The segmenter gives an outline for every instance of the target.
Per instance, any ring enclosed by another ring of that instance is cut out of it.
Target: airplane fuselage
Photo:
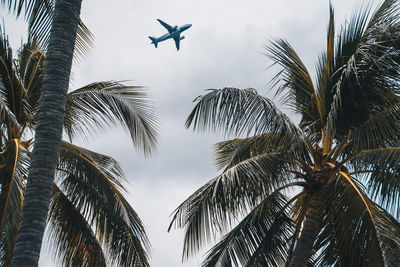
[[[155,39],[159,42],[169,39],[177,37],[179,37],[182,32],[188,29],[192,26],[191,24],[187,24],[177,28],[174,32],[165,34]]]

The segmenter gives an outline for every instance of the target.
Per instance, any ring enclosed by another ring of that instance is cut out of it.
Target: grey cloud
[[[328,1],[313,0],[295,1],[291,0],[273,1],[258,0],[246,1],[239,0],[199,1],[180,0],[120,1],[99,0],[93,1],[83,0],[82,19],[93,32],[96,38],[95,46],[86,58],[74,67],[74,88],[96,81],[105,80],[131,80],[130,84],[143,85],[147,87],[157,104],[162,127],[159,146],[151,158],[144,158],[135,152],[128,135],[120,129],[109,131],[90,142],[78,142],[86,147],[115,157],[121,164],[129,180],[129,198],[145,224],[153,246],[152,267],[198,266],[201,256],[181,266],[181,253],[183,238],[182,231],[165,232],[170,220],[169,215],[182,201],[199,187],[217,174],[213,164],[212,145],[224,136],[207,133],[195,133],[184,128],[185,119],[194,106],[192,100],[209,88],[221,88],[227,86],[257,88],[261,94],[271,96],[268,83],[274,70],[266,70],[269,64],[263,47],[271,38],[284,37],[289,41],[312,72],[320,51],[325,47],[326,31],[328,20]],[[184,33],[186,37],[181,44],[181,51],[177,52],[172,41],[163,42],[156,50],[146,36],[164,34],[164,29],[157,23],[156,18],[161,18],[174,25],[192,23],[193,27]],[[332,0],[337,14],[338,26],[359,0]],[[41,266],[53,266],[44,248]],[[22,26],[8,26],[7,32],[14,35]],[[13,37],[14,43],[18,45],[20,39]]]

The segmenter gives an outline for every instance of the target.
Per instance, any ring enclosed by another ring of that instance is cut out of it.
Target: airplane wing
[[[177,51],[179,50],[180,46],[180,41],[181,39],[179,35],[173,38],[174,39]]]
[[[173,32],[172,27],[168,24],[159,19],[157,19],[158,22],[167,29],[169,33]]]

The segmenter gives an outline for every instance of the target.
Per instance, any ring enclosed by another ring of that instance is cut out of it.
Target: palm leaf
[[[373,14],[368,24],[370,8],[361,9],[353,15],[349,22],[342,30],[338,38],[335,60],[334,74],[331,78],[333,86],[331,90],[331,97],[326,97],[329,110],[325,131],[330,132],[335,131],[341,134],[346,133],[348,129],[354,128],[367,119],[372,112],[379,106],[390,104],[398,101],[392,92],[398,90],[399,65],[398,54],[399,45],[398,38],[399,31],[397,26],[398,10],[398,1],[385,1],[377,12]]]
[[[252,134],[256,135],[260,133],[270,132],[279,134],[282,139],[289,139],[301,149],[304,145],[304,139],[303,132],[283,113],[270,100],[259,95],[255,89],[246,89],[225,88],[221,89],[210,89],[208,94],[200,96],[195,99],[197,103],[186,122],[186,127],[193,125],[193,128],[203,130],[209,129],[215,131],[224,131],[225,133],[238,135],[245,134],[249,135]]]
[[[9,132],[18,129],[23,129],[31,124],[35,117],[36,109],[38,105],[44,65],[44,52],[40,50],[36,42],[33,41],[23,45],[18,52],[17,58],[13,59],[12,51],[9,45],[7,36],[1,32],[0,51],[0,101],[2,118],[2,122],[6,124]],[[21,137],[14,133],[8,138],[19,138]]]
[[[17,119],[14,114],[9,108],[7,103],[0,97],[0,125],[1,123],[4,127],[4,129],[10,129],[8,128],[20,129],[21,127]],[[2,90],[3,85],[0,79],[0,90]],[[4,133],[3,134],[1,137],[1,138],[5,138]],[[3,130],[3,129],[1,130],[2,132]]]
[[[202,266],[206,267],[210,266],[282,266],[287,258],[287,240],[289,239],[293,225],[291,220],[282,210],[285,204],[285,197],[279,193],[273,193],[267,197],[257,206],[233,229],[215,246],[208,252],[207,259],[203,262]]]
[[[151,102],[142,87],[124,85],[119,82],[107,81],[94,83],[73,91],[67,95],[67,102],[64,129],[70,139],[78,135],[82,136],[87,131],[94,133],[105,128],[118,124],[123,126],[130,132],[133,143],[138,150],[142,150],[146,153],[150,153],[152,148],[155,146],[158,133],[158,123]]]
[[[49,236],[49,241],[52,241],[54,250],[56,255],[65,266],[106,266],[106,261],[101,246],[96,238],[95,234],[90,226],[85,219],[72,203],[55,184],[54,187],[54,191],[51,200],[48,222]]]
[[[196,252],[202,245],[211,242],[218,232],[223,233],[235,223],[237,218],[244,215],[259,203],[269,193],[291,179],[291,175],[287,170],[287,165],[290,162],[285,154],[281,153],[272,153],[255,156],[239,163],[227,169],[220,175],[210,181],[198,190],[180,205],[175,211],[169,229],[169,231],[174,223],[176,227],[184,227],[185,231],[184,252],[183,257],[184,259]]]
[[[380,209],[374,212],[377,229],[379,238],[381,241],[381,246],[383,253],[384,259],[386,266],[393,267],[397,266],[400,256],[400,222],[394,218],[388,213],[384,209]]]
[[[215,148],[216,156],[215,161],[218,169],[222,169],[224,168],[228,169],[241,162],[249,159],[256,156],[273,152],[285,152],[289,155],[293,149],[292,144],[286,140],[277,140],[279,137],[279,135],[274,133],[266,133],[246,138],[239,138],[221,142],[215,144]]]
[[[400,103],[395,103],[394,105],[390,106],[375,114],[363,123],[356,128],[352,133],[352,141],[350,145],[350,150],[354,153],[360,152],[364,150],[372,149],[382,147],[395,146],[399,145],[400,136],[399,135],[400,130],[400,126],[398,122],[400,121]]]
[[[389,147],[387,148],[381,148],[365,150],[353,156],[352,161],[355,167],[355,170],[360,170],[364,171],[363,181],[367,182],[368,186],[368,191],[374,199],[388,209],[392,208],[395,213],[396,211],[396,216],[400,215],[398,211],[398,200],[400,196],[400,180],[397,178],[400,171],[400,147]]]
[[[30,158],[29,153],[19,144],[18,140],[15,139],[10,141],[1,156],[1,165],[0,172],[2,183],[1,181],[0,204],[0,241],[0,266],[8,266],[10,263],[15,241],[16,234],[22,209],[24,184],[24,180],[27,176],[27,172]]]
[[[120,182],[124,177],[122,171],[115,160],[107,156],[96,153],[71,144],[63,141],[61,147],[58,176],[60,180],[60,188],[75,207],[95,230],[95,233],[111,261],[119,264],[123,266],[148,266],[148,260],[146,251],[149,247],[149,243],[142,224],[138,216],[126,200],[121,190],[124,190]]]
[[[364,30],[367,24],[369,15],[369,8],[361,9],[354,13],[344,28],[342,28],[337,41],[335,55],[330,59],[329,66],[330,64],[329,71],[326,72],[326,68],[323,69],[324,73],[318,75],[321,77],[325,76],[326,83],[318,89],[324,101],[325,109],[326,110],[325,119],[324,132],[332,136],[336,131],[336,122],[340,113],[345,105],[341,100],[346,99],[344,95],[344,84],[348,85],[348,89],[353,90],[354,85],[359,82],[358,77],[357,60],[360,53],[357,56],[357,49],[359,48],[363,35]]]
[[[20,115],[20,120],[26,128],[34,129],[36,121],[36,116],[38,109],[39,101],[43,78],[45,61],[45,52],[40,47],[38,43],[34,40],[33,40],[21,46],[18,55],[18,60],[16,60],[15,68],[21,89],[23,92],[22,97],[24,102],[23,111]]]
[[[14,66],[13,59],[12,50],[8,40],[8,36],[4,33],[2,28],[0,26],[0,91],[1,101],[5,103],[2,104],[3,113],[9,114],[12,112],[14,116],[7,115],[8,118],[15,122],[21,110],[22,101],[22,97],[21,91],[19,87],[17,76],[13,67]],[[7,106],[10,111],[4,110]],[[12,119],[13,116],[16,119]]]
[[[53,17],[55,10],[55,0],[1,0],[0,4],[18,17],[24,13],[25,19],[28,23],[30,39],[33,38],[37,39],[43,46],[46,49],[48,45]],[[76,42],[75,43],[75,50],[78,56],[82,56],[85,55],[92,45],[94,37],[88,28],[79,20]]]
[[[302,122],[307,124],[303,126],[309,126],[308,121],[319,121],[321,118],[323,110],[321,110],[322,107],[320,103],[310,75],[307,69],[295,51],[285,39],[278,39],[266,46],[268,57],[272,60],[273,64],[271,65],[278,65],[282,68],[272,80],[272,87],[279,85],[276,94],[280,94],[284,93],[283,101],[297,112],[302,115]]]
[[[326,209],[322,224],[323,224],[322,230],[315,245],[320,254],[317,261],[319,265],[328,266],[384,266],[383,254],[381,248],[376,218],[377,209],[364,193],[361,184],[352,178],[346,179],[342,175],[343,179],[338,180],[334,179],[327,186],[325,190],[326,204],[330,206]]]

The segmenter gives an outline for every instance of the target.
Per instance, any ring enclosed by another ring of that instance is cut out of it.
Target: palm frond
[[[400,103],[396,103],[375,114],[352,131],[352,141],[350,144],[350,149],[352,153],[356,153],[365,150],[377,148],[382,147],[386,147],[395,146],[399,145],[400,135],[399,137],[400,130],[400,126],[398,122],[400,121]]]
[[[340,113],[344,107],[343,99],[345,99],[344,92],[345,83],[351,83],[350,90],[352,90],[352,87],[359,82],[358,78],[359,74],[357,67],[357,54],[369,16],[369,8],[361,9],[354,13],[345,27],[341,29],[336,46],[336,53],[329,63],[329,69],[328,76],[325,75],[326,85],[318,89],[324,101],[326,111],[325,118],[324,132],[330,135],[336,134],[336,122]],[[348,105],[353,105],[351,101]],[[322,73],[320,77],[324,76]]]
[[[302,121],[308,126],[309,121],[320,121],[323,110],[317,95],[310,75],[305,65],[295,51],[285,39],[277,39],[266,46],[268,56],[273,62],[272,66],[278,65],[282,68],[271,81],[273,87],[279,85],[276,94],[280,94],[284,93],[283,101],[297,112],[302,115]]]
[[[375,11],[372,18],[368,24],[367,29],[367,33],[372,34],[376,34],[375,31],[383,32],[381,31],[393,27],[397,27],[399,22],[398,20],[399,10],[400,3],[396,0],[385,0]]]
[[[42,44],[45,49],[47,49],[49,42],[51,28],[54,14],[55,10],[55,5],[54,0],[52,0],[49,7],[41,9],[36,11],[29,21],[29,39],[37,39],[38,42]],[[94,40],[94,36],[92,33],[82,21],[83,20],[79,20],[76,39],[75,42],[75,50],[74,59],[78,60],[84,57],[88,53],[90,49],[93,45]]]
[[[320,117],[321,123],[320,128],[313,131],[317,132],[321,132],[321,137],[315,140],[318,141],[322,141],[322,147],[325,154],[329,149],[332,143],[335,132],[333,128],[327,127],[323,127],[326,126],[327,117],[329,113],[329,106],[327,106],[327,100],[331,102],[331,91],[333,86],[332,82],[332,76],[334,75],[335,69],[334,62],[335,64],[335,28],[334,11],[332,6],[330,3],[329,10],[329,21],[327,33],[327,42],[326,51],[322,53],[319,59],[319,63],[317,66],[318,96],[321,108],[321,113]],[[335,101],[337,96],[332,100]],[[312,121],[308,123],[314,123]]]
[[[300,148],[304,147],[304,134],[285,114],[278,109],[272,101],[259,95],[255,89],[249,89],[224,88],[222,89],[209,89],[209,93],[205,95],[197,97],[195,100],[197,104],[187,119],[185,126],[189,128],[192,124],[194,129],[204,130],[209,129],[215,131],[222,131],[228,134],[233,134],[238,135],[245,134],[249,135],[252,134],[256,135],[262,133],[269,132],[278,133],[281,138],[290,140]]]
[[[19,124],[17,119],[14,114],[10,109],[5,101],[0,97],[0,122],[4,127],[4,129],[14,128],[15,129],[20,129],[21,125]],[[4,86],[0,78],[0,92]],[[0,139],[5,137],[6,136],[1,136]],[[10,138],[10,137],[11,136],[7,137]]]
[[[185,236],[183,258],[185,259],[193,254],[203,245],[212,241],[217,233],[224,233],[236,222],[237,218],[244,215],[253,208],[267,195],[275,189],[277,189],[286,182],[291,179],[291,175],[287,170],[287,166],[290,162],[284,153],[271,153],[252,157],[233,166],[226,170],[220,175],[210,181],[199,189],[186,200],[174,211],[172,220],[169,229],[174,225],[179,228],[185,227]]]
[[[285,197],[279,193],[273,193],[267,197],[257,206],[233,229],[216,245],[209,251],[206,259],[201,266],[205,267],[218,266],[283,266],[287,256],[287,241],[292,234],[293,224],[291,220],[283,210],[285,203]]]
[[[21,92],[18,87],[18,82],[16,76],[17,76],[13,67],[14,67],[12,50],[8,40],[8,36],[4,33],[2,28],[0,26],[0,93],[1,99],[5,104],[2,105],[4,109],[7,104],[9,110],[13,113],[14,117],[17,118],[21,107]],[[11,112],[5,112],[10,113]]]
[[[154,112],[153,105],[146,92],[142,87],[125,85],[119,82],[111,81],[104,81],[90,84],[74,91],[67,95],[67,102],[64,129],[70,139],[78,135],[84,135],[85,131],[93,133],[113,125],[121,125],[129,130],[134,146],[139,150],[149,154],[155,145],[158,132],[158,123],[157,118]]]
[[[146,252],[149,248],[149,243],[143,226],[141,221],[136,213],[129,204],[122,193],[123,187],[120,181],[124,179],[124,174],[115,160],[107,156],[96,153],[71,144],[63,141],[61,147],[58,176],[60,180],[60,188],[75,207],[95,230],[95,233],[111,261],[124,266],[148,266],[148,257]]]
[[[32,16],[39,10],[41,10],[46,8],[51,4],[53,0],[40,0],[42,1],[34,0],[0,0],[0,4],[4,7],[10,12],[14,14],[18,17],[22,14],[24,14],[27,19],[31,19]]]
[[[15,67],[22,93],[22,97],[24,102],[23,109],[19,117],[20,121],[23,122],[24,127],[34,129],[36,121],[36,114],[37,114],[43,78],[45,61],[45,53],[40,46],[35,40],[31,40],[31,41],[22,45],[18,52],[18,59],[14,61],[16,62]]]
[[[0,266],[8,266],[10,263],[15,241],[16,234],[22,209],[24,184],[24,180],[27,176],[30,158],[29,153],[19,144],[18,140],[14,139],[9,142],[1,155],[0,170],[1,179],[0,206],[0,258]]]
[[[284,152],[289,155],[293,149],[292,144],[286,140],[276,140],[279,139],[278,134],[272,133],[266,133],[246,138],[239,138],[226,141],[220,142],[214,145],[216,154],[216,158],[215,159],[216,165],[219,170],[224,168],[228,169],[241,162],[251,158],[255,156],[275,152]]]
[[[392,209],[396,216],[400,216],[398,209],[400,193],[400,180],[397,178],[400,172],[400,147],[390,147],[388,148],[381,148],[366,150],[362,151],[353,157],[352,162],[356,170],[361,170],[365,172],[362,180],[367,182],[367,188],[373,199],[385,207],[385,209]]]
[[[55,0],[1,0],[0,4],[18,17],[22,14],[24,15],[25,19],[28,23],[29,31],[29,39],[36,38],[43,46],[46,49],[48,45],[53,18],[55,10]],[[75,46],[75,50],[77,53],[78,58],[84,56],[88,51],[92,45],[94,39],[93,35],[87,27],[80,20],[79,22]]]
[[[328,206],[323,217],[322,226],[322,230],[315,245],[316,249],[320,253],[317,259],[318,265],[327,266],[384,266],[383,254],[381,248],[376,219],[376,213],[377,209],[364,192],[366,191],[359,182],[352,177],[344,180],[345,176],[341,176],[342,178],[333,179],[325,188],[326,204]]]
[[[51,201],[48,221],[49,239],[53,244],[52,246],[56,256],[65,266],[106,266],[106,260],[101,247],[91,227],[73,204],[55,184]]]
[[[385,264],[385,266],[392,267],[397,266],[400,258],[400,222],[394,218],[388,213],[382,209],[377,209],[379,210],[374,212],[375,218],[379,239],[381,242],[381,250],[382,248]]]
[[[398,39],[400,31],[398,26],[399,5],[398,1],[388,1],[384,2],[378,11],[373,14],[369,21],[370,7],[362,8],[352,16],[350,20],[342,30],[338,38],[335,58],[334,73],[331,78],[333,86],[331,90],[331,97],[327,97],[326,105],[330,107],[324,131],[330,132],[335,131],[342,134],[348,130],[356,127],[361,123],[369,118],[370,114],[374,114],[379,106],[390,105],[398,101],[392,91],[398,91],[399,64],[398,53],[400,47]]]

